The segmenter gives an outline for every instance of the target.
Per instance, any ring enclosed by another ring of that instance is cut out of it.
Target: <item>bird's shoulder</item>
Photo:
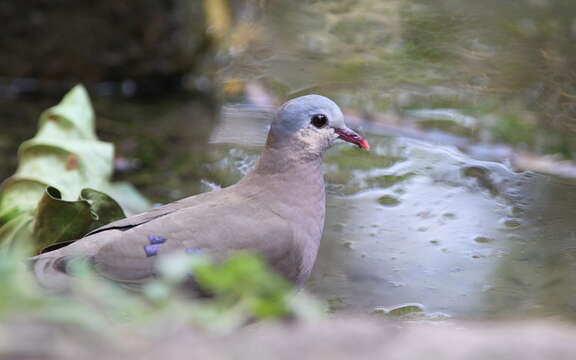
[[[142,213],[130,216],[126,218],[115,221],[95,229],[85,235],[87,237],[103,231],[112,230],[120,230],[124,231],[129,229],[146,223],[162,217],[168,215],[178,212],[181,210],[193,207],[197,205],[217,197],[226,197],[226,191],[220,190],[221,191],[210,192],[198,194],[151,209]]]
[[[102,242],[91,258],[98,272],[111,279],[136,281],[153,275],[157,257],[173,253],[204,253],[218,260],[226,258],[232,253],[243,250],[255,252],[270,262],[274,262],[288,256],[295,251],[293,244],[293,233],[290,223],[272,211],[255,197],[245,196],[238,192],[224,192],[219,196],[207,198],[191,206],[180,207],[176,210],[135,225],[119,234],[117,228],[112,227],[109,231],[114,232],[115,240]],[[88,237],[103,236],[108,231],[100,231]]]
[[[164,213],[159,216],[150,217],[143,222],[139,222],[124,230],[114,242],[107,242],[106,246],[116,251],[122,248],[147,245],[150,237],[160,237],[167,240],[161,246],[164,252],[176,249],[188,249],[193,247],[216,250],[232,249],[253,248],[259,245],[266,247],[270,237],[276,237],[276,244],[280,245],[292,239],[291,223],[275,212],[265,203],[255,198],[243,196],[235,192],[224,192],[217,196],[208,198],[189,206],[183,206]],[[93,235],[103,235],[107,232],[103,230]],[[117,230],[113,225],[110,230]]]

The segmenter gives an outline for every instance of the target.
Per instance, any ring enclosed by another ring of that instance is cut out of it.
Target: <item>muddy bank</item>
[[[439,323],[421,324],[389,322],[362,318],[329,319],[316,323],[288,325],[269,323],[252,326],[231,335],[209,335],[187,328],[168,326],[162,329],[134,332],[121,330],[119,334],[122,341],[111,342],[105,336],[72,331],[68,328],[33,325],[22,322],[1,329],[0,357],[8,359],[123,359],[176,359],[184,357],[198,359],[365,359],[415,360],[420,359],[455,360],[553,359],[559,360],[576,358],[576,328],[558,323],[534,322],[496,324],[482,323]]]

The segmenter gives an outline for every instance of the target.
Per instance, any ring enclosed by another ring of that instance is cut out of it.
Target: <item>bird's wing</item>
[[[302,255],[293,241],[292,230],[289,223],[259,202],[243,198],[234,193],[223,193],[213,201],[204,201],[156,217],[148,218],[147,221],[123,230],[113,227],[97,232],[54,254],[50,271],[65,272],[67,267],[58,265],[64,259],[84,258],[88,260],[99,275],[129,287],[137,287],[157,275],[156,263],[159,257],[172,253],[204,253],[218,260],[225,258],[235,251],[242,250],[252,251],[260,255],[271,265],[290,280],[297,278]],[[36,266],[36,272],[46,271],[45,266]],[[36,277],[47,277],[46,273]]]
[[[172,213],[188,207],[191,207],[198,203],[208,200],[219,192],[209,192],[207,193],[200,194],[179,200],[150,210],[145,212],[112,222],[93,230],[89,233],[84,236],[86,237],[101,232],[115,229],[124,231]]]

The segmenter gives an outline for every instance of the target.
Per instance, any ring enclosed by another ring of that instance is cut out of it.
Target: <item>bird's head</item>
[[[287,140],[295,140],[303,144],[311,151],[321,153],[333,145],[340,142],[348,142],[369,151],[369,145],[366,139],[346,126],[342,112],[336,103],[325,97],[318,95],[307,95],[290,100],[280,107],[271,126],[271,133],[278,143]]]

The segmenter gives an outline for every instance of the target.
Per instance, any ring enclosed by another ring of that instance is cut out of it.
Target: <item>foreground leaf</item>
[[[118,187],[110,183],[113,166],[114,149],[112,144],[100,141],[96,136],[94,126],[94,113],[86,90],[80,85],[72,89],[59,104],[45,111],[40,117],[38,133],[31,139],[22,143],[19,149],[19,166],[15,174],[0,185],[0,245],[4,248],[13,248],[17,245],[39,250],[47,246],[64,241],[75,240],[94,228],[124,217],[124,213],[118,204],[105,193],[114,191],[116,197],[121,197],[123,193],[117,191]],[[131,188],[124,185],[125,193],[129,194],[131,207],[141,207],[134,211],[144,211],[148,206],[147,201]]]

